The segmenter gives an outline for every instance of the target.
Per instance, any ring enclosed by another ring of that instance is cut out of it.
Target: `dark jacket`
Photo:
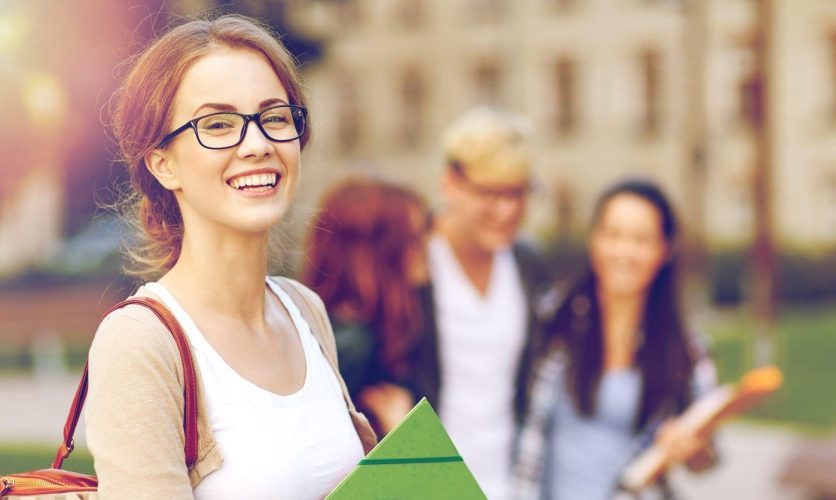
[[[542,347],[543,336],[535,318],[534,306],[540,294],[550,286],[551,282],[549,269],[538,250],[530,243],[516,242],[512,249],[524,290],[528,312],[528,323],[525,343],[518,364],[516,379],[515,416],[520,423],[525,407],[525,394],[533,360]],[[424,309],[425,331],[421,344],[416,352],[416,356],[413,381],[410,385],[417,398],[425,397],[438,412],[440,391],[443,381],[441,376],[438,335],[438,331],[435,319],[435,311],[432,286],[422,291],[422,305]]]

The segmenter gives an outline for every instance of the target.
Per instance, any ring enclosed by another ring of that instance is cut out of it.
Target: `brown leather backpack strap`
[[[118,309],[133,304],[144,306],[151,310],[167,328],[176,343],[183,367],[184,383],[184,422],[185,440],[184,451],[187,468],[191,470],[197,461],[198,439],[197,410],[196,375],[187,338],[176,319],[166,307],[158,301],[148,297],[132,297],[115,305],[104,314],[103,318]],[[74,447],[73,437],[86,398],[88,386],[88,366],[86,362],[79,385],[70,409],[64,429],[64,440],[60,446],[52,466],[55,470],[61,468],[63,462],[70,454]]]

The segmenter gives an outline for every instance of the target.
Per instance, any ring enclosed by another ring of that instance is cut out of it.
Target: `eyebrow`
[[[202,104],[194,111],[192,116],[197,116],[197,113],[204,108],[211,108],[220,112],[237,112],[237,108],[232,105],[224,103],[210,103],[212,102]],[[289,104],[281,98],[269,98],[259,103],[258,108],[260,110],[273,105],[280,104]]]

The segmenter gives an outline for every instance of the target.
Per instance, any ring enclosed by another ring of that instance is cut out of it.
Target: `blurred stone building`
[[[656,177],[671,193],[690,226],[717,248],[748,245],[754,227],[753,180],[759,157],[754,123],[763,115],[755,69],[757,0],[228,0],[145,1],[143,7],[123,11],[114,3],[88,0],[66,8],[63,17],[84,16],[66,25],[63,39],[86,58],[67,58],[42,46],[39,57],[25,58],[26,51],[48,42],[41,37],[15,41],[9,9],[0,12],[5,27],[0,42],[0,101],[10,118],[2,127],[0,167],[0,277],[49,260],[67,233],[67,215],[87,210],[93,198],[89,172],[106,172],[111,152],[82,147],[103,124],[97,121],[116,64],[142,39],[112,43],[139,22],[147,32],[153,12],[191,15],[217,8],[259,16],[292,31],[291,44],[307,38],[316,44],[294,48],[304,61],[315,135],[306,159],[298,218],[304,221],[328,184],[352,172],[377,171],[415,186],[435,202],[438,173],[444,167],[437,140],[448,122],[473,105],[490,104],[525,114],[533,122],[540,189],[532,201],[529,226],[537,235],[578,234],[585,228],[592,202],[605,185],[630,174]],[[836,241],[836,3],[831,0],[770,0],[773,7],[767,104],[773,115],[769,155],[772,159],[772,218],[780,245],[801,250],[832,249]],[[118,20],[92,44],[77,31],[104,18]],[[39,64],[56,66],[58,79],[32,71]],[[79,117],[93,117],[80,126],[60,129],[54,123],[75,123]],[[53,4],[41,1],[29,4],[35,13]]]
[[[750,241],[753,230],[752,179],[757,160],[754,124],[761,112],[753,68],[756,45],[756,6],[754,0],[706,0],[702,3],[670,0],[389,0],[283,1],[294,29],[324,41],[324,57],[305,68],[316,134],[307,160],[303,193],[313,203],[330,179],[356,171],[373,170],[413,184],[432,197],[442,163],[436,140],[447,123],[472,105],[491,104],[528,115],[536,128],[537,169],[543,189],[534,199],[529,224],[538,233],[583,231],[594,198],[607,184],[627,175],[654,176],[672,193],[685,219],[716,246],[740,246]],[[770,73],[772,86],[766,101],[774,117],[771,135],[773,221],[780,244],[801,249],[827,248],[836,243],[836,2],[825,0],[773,0]],[[695,137],[701,144],[702,175],[695,175],[691,159]]]

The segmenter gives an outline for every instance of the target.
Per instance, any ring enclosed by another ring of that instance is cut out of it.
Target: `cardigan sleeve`
[[[152,313],[139,306],[133,305],[114,312],[104,319],[97,331],[89,355],[89,386],[85,412],[87,440],[99,481],[99,496],[104,499],[143,498],[187,499],[194,498],[185,463],[183,419],[184,405],[182,369],[174,342],[166,328]]]

